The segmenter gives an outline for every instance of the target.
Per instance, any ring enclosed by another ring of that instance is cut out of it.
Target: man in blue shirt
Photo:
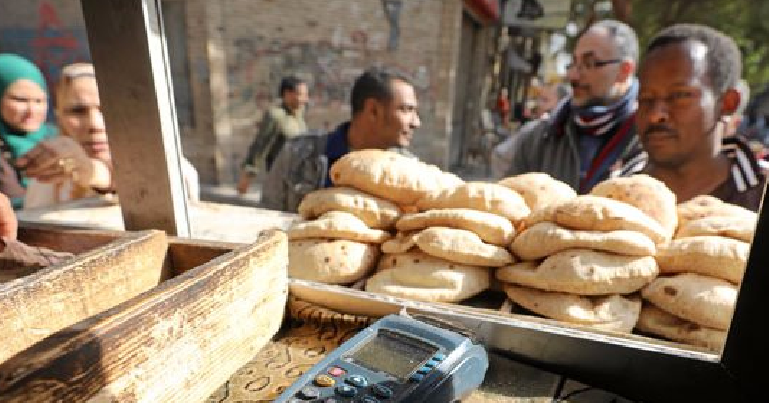
[[[264,208],[294,212],[304,196],[315,189],[332,186],[328,173],[332,164],[352,150],[375,149],[388,149],[412,156],[407,150],[415,131],[421,124],[418,114],[418,104],[415,90],[409,79],[403,74],[387,68],[371,68],[357,78],[353,86],[351,97],[352,118],[329,133],[317,136],[301,136],[288,141],[276,158],[263,186],[262,204]]]

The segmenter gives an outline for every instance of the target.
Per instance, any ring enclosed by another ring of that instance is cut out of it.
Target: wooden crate
[[[18,279],[0,284],[0,345],[0,363],[48,336],[66,327],[99,313],[154,287],[168,276],[164,263],[167,246],[165,233],[158,231],[146,231],[130,233],[104,233],[97,231],[49,231],[39,228],[19,228],[19,240],[28,244],[76,254],[76,259],[38,271]]]
[[[50,328],[51,334],[0,364],[0,401],[22,402],[81,401],[92,399],[108,401],[193,402],[206,398],[233,373],[255,355],[278,330],[281,324],[287,296],[287,241],[283,232],[267,231],[252,244],[242,245],[179,239],[166,240],[155,231],[135,233],[153,241],[154,249],[126,248],[124,238],[85,254],[97,264],[50,268],[12,283],[37,284],[39,298],[47,297],[50,305],[59,302],[60,316],[71,316],[70,323],[61,323],[61,329]],[[115,274],[122,271],[113,258],[119,250],[125,250],[126,259],[142,268],[133,274],[156,279],[144,292],[123,293],[132,276]],[[26,317],[43,321],[52,314],[50,309],[38,310],[34,300],[16,302],[11,307],[24,310]],[[72,285],[71,295],[77,295],[77,291],[91,291],[95,297],[80,298],[64,305],[59,286],[50,287],[51,280]],[[91,231],[91,238],[77,245],[93,245],[108,239],[110,235],[102,231]],[[43,244],[58,245],[56,235],[39,231],[35,235]],[[100,301],[101,313],[86,309],[81,315],[69,315],[70,311],[80,311],[93,301]],[[62,237],[74,231],[61,231]],[[135,244],[140,242],[126,235]]]

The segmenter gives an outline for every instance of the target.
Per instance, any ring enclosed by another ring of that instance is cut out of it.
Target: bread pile
[[[746,265],[757,217],[755,213],[738,206],[728,204],[710,196],[699,196],[678,206],[678,218],[680,223],[675,238],[670,242],[659,247],[656,257],[662,275],[642,290],[642,294],[645,301],[637,327],[639,331],[664,337],[669,339],[718,351],[723,345],[735,305],[738,290]]]
[[[350,284],[366,277],[376,266],[379,260],[381,244],[392,237],[391,232],[404,208],[408,209],[422,196],[449,186],[460,184],[462,180],[435,167],[393,152],[377,150],[364,150],[349,153],[336,162],[330,169],[330,175],[335,187],[317,190],[306,195],[298,207],[299,214],[308,221],[296,224],[289,229],[289,275],[292,277],[333,284]]]
[[[515,234],[515,229],[530,212],[523,198],[516,192],[506,187],[491,183],[471,182],[428,193],[415,202],[418,212],[403,215],[396,224],[398,232],[395,238],[382,244],[382,250],[385,254],[381,259],[378,272],[367,281],[366,290],[374,292],[425,301],[456,302],[470,297],[488,288],[490,284],[491,267],[499,267],[512,263],[514,258],[507,249]]]
[[[531,173],[504,179],[498,183],[469,182],[414,159],[387,151],[367,150],[349,153],[331,167],[330,175],[335,187],[309,193],[299,206],[299,213],[308,220],[289,229],[289,274],[293,277],[335,284],[348,284],[367,278],[365,290],[420,301],[458,302],[490,288],[493,272],[510,299],[527,310],[545,317],[611,331],[640,332],[719,351],[730,323],[738,288],[745,268],[757,214],[706,195],[676,206],[676,196],[661,182],[646,175],[610,179],[598,184],[589,195],[578,196],[569,186],[543,173]]]
[[[506,283],[505,291],[511,300],[532,312],[546,317],[605,330],[631,332],[636,324],[641,308],[641,300],[637,292],[652,281],[659,272],[654,256],[658,245],[670,240],[677,220],[675,196],[664,184],[648,176],[640,175],[634,177],[610,179],[598,185],[590,195],[563,197],[552,203],[542,205],[531,214],[525,222],[525,228],[512,242],[511,249],[523,262],[496,270],[497,278]]]

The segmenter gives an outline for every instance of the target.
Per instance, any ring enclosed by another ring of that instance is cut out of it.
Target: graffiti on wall
[[[2,40],[0,44],[0,51],[19,54],[32,60],[40,68],[49,84],[58,80],[61,69],[66,64],[83,61],[90,61],[87,38],[84,29],[80,28],[67,27],[63,25],[55,7],[51,3],[44,1],[39,4],[37,22],[31,26],[19,26],[0,29]]]
[[[397,50],[400,33],[400,14],[402,6],[402,0],[382,0],[386,18],[390,27],[390,34],[388,42],[388,50],[392,51]]]

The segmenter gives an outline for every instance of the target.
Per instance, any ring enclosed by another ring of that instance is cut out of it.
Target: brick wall
[[[296,74],[308,80],[311,94],[311,104],[307,117],[309,127],[319,129],[332,128],[350,117],[349,94],[353,80],[369,66],[381,64],[397,67],[415,78],[423,124],[412,144],[413,151],[426,161],[446,167],[448,157],[448,131],[450,127],[452,80],[462,5],[460,0],[403,0],[398,20],[399,34],[391,44],[393,28],[386,15],[382,0],[333,1],[301,0],[284,1],[268,0],[222,0],[224,11],[224,35],[228,74],[230,120],[232,125],[231,157],[237,160],[242,158],[265,108],[274,102],[281,77],[287,74]]]
[[[232,183],[265,108],[276,100],[280,78],[287,74],[298,74],[310,82],[311,104],[307,117],[311,128],[328,130],[350,117],[349,94],[353,79],[369,66],[381,64],[397,67],[414,77],[420,103],[422,126],[412,143],[412,150],[424,160],[446,168],[448,164],[456,74],[463,6],[461,0],[403,0],[395,26],[386,13],[383,0],[164,0],[175,5],[166,11],[176,13],[172,31],[186,38],[169,38],[169,53],[179,52],[183,45],[187,65],[174,68],[174,79],[185,82],[184,100],[177,99],[177,106],[187,108],[179,117],[188,116],[179,126],[184,154],[198,170],[203,183]],[[3,0],[0,6],[0,50],[23,54],[38,63],[53,82],[62,65],[73,62],[91,60],[79,0]]]

